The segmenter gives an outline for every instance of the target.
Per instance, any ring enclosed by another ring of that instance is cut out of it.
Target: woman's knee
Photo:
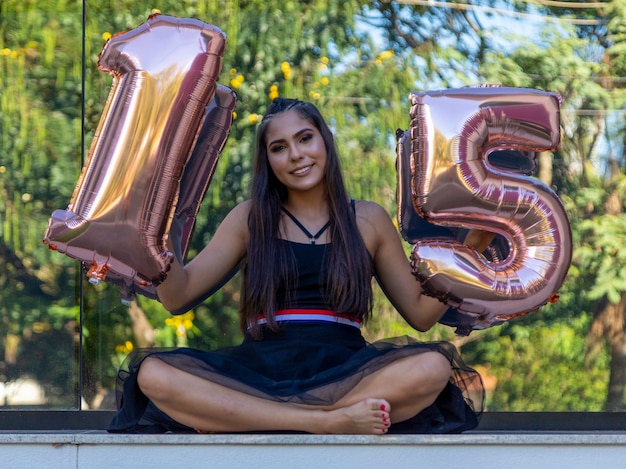
[[[137,383],[142,392],[151,398],[157,398],[162,394],[167,394],[167,388],[170,381],[168,378],[168,365],[159,359],[151,357],[147,357],[140,365],[137,377]]]
[[[446,356],[438,352],[434,351],[423,353],[414,357],[415,361],[414,374],[415,379],[418,383],[418,389],[428,393],[433,392],[439,393],[445,387],[451,376],[451,364]]]
[[[433,352],[431,358],[433,362],[432,364],[433,370],[434,379],[440,381],[442,389],[450,379],[452,372],[452,368],[451,364],[449,360],[446,356],[441,353],[437,352]]]

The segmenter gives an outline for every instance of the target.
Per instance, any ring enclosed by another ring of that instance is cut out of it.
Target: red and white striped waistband
[[[318,321],[333,322],[360,328],[360,321],[350,316],[339,314],[329,310],[313,309],[287,309],[275,311],[275,317],[277,322],[284,321]],[[258,325],[266,324],[267,320],[264,315],[259,315]]]

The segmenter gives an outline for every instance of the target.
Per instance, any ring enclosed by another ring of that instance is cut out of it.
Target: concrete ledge
[[[390,435],[381,437],[353,435],[173,435],[123,435],[94,431],[69,433],[48,432],[0,433],[0,459],[3,467],[14,469],[29,468],[63,469],[76,468],[100,469],[119,468],[171,468],[180,469],[211,468],[244,469],[287,468],[291,469],[308,468],[391,468],[395,469],[412,468],[515,469],[550,468],[587,469],[591,467],[623,467],[626,460],[626,433],[619,432],[499,433],[471,433],[458,435]]]

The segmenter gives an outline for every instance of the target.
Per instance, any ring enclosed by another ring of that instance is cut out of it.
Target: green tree
[[[78,376],[73,362],[76,340],[74,330],[78,320],[76,299],[77,271],[75,264],[45,249],[41,242],[50,211],[67,203],[80,168],[79,154],[80,142],[80,67],[76,67],[76,57],[80,57],[80,10],[75,8],[78,2],[60,2],[41,6],[34,2],[6,1],[0,7],[0,147],[0,250],[3,260],[0,270],[0,333],[4,338],[2,352],[2,371],[6,381],[22,376],[39,376],[52,405],[71,406],[76,404],[75,392]],[[40,354],[33,345],[44,343],[50,338],[58,342],[54,368],[42,363]],[[23,360],[30,353],[31,360]]]
[[[161,13],[181,17],[195,17],[222,28],[229,37],[220,82],[237,92],[236,116],[215,175],[199,214],[189,254],[191,258],[204,246],[227,211],[247,197],[256,124],[267,105],[275,95],[312,100],[321,107],[335,131],[351,195],[380,202],[394,216],[396,209],[395,130],[409,127],[408,92],[478,83],[493,83],[558,91],[562,96],[562,144],[554,159],[541,154],[539,177],[554,188],[564,201],[571,219],[576,248],[574,261],[559,301],[514,322],[458,339],[449,327],[437,326],[422,338],[454,340],[470,362],[481,366],[487,378],[498,382],[488,404],[491,410],[580,410],[619,409],[623,404],[623,294],[624,290],[620,247],[623,242],[623,126],[621,113],[604,112],[623,107],[623,2],[609,2],[597,11],[513,3],[516,11],[562,18],[547,22],[528,38],[515,35],[514,19],[497,14],[505,2],[487,1],[494,11],[457,3],[445,7],[404,3],[326,0],[314,2],[285,1],[278,5],[260,1],[166,0],[158,5]],[[237,315],[238,277],[186,316],[173,318],[157,302],[140,296],[128,307],[121,304],[116,286],[88,286],[79,264],[46,248],[40,243],[51,212],[67,205],[111,86],[111,77],[97,69],[98,56],[108,36],[139,26],[155,9],[135,0],[86,2],[84,94],[82,86],[81,42],[83,31],[81,1],[65,0],[43,2],[6,0],[0,3],[0,183],[0,311],[4,376],[9,379],[29,373],[45,382],[51,405],[75,407],[76,367],[46,367],[40,356],[61,364],[69,362],[78,345],[79,295],[82,282],[84,377],[83,397],[94,407],[111,390],[116,369],[130,349],[147,345],[212,347],[234,343],[239,339]],[[414,333],[377,291],[375,320],[366,327],[368,338]],[[84,108],[84,145],[81,151],[82,104]],[[563,21],[565,14],[590,22]]]
[[[623,333],[621,268],[611,247],[618,246],[622,237],[621,224],[614,219],[622,217],[621,179],[614,170],[601,175],[602,169],[620,168],[623,149],[621,114],[606,114],[605,109],[620,109],[623,105],[621,57],[623,18],[623,2],[606,2],[600,9],[583,8],[581,3],[566,9],[562,4],[547,7],[523,2],[513,3],[513,12],[532,14],[538,18],[535,28],[517,27],[520,23],[505,11],[503,2],[486,2],[490,10],[468,3],[439,5],[375,2],[366,15],[366,20],[375,25],[384,25],[385,37],[393,49],[414,59],[415,66],[421,66],[436,88],[477,83],[489,83],[558,91],[562,97],[562,144],[554,159],[540,155],[538,175],[555,189],[567,206],[574,234],[576,251],[570,275],[562,290],[560,301],[532,314],[521,323],[530,331],[528,335],[515,334],[515,342],[510,342],[513,327],[500,327],[485,333],[483,338],[464,341],[463,350],[478,362],[496,364],[499,358],[477,350],[492,350],[488,344],[508,343],[512,346],[532,350],[531,343],[543,348],[537,338],[547,326],[555,328],[568,327],[582,337],[591,329],[587,344],[595,345],[605,338],[612,358],[607,408],[614,409],[623,406]],[[587,359],[575,365],[566,382],[575,389],[581,382],[593,387],[585,375],[591,367],[603,366],[606,349],[601,354],[594,345],[595,354],[588,351]],[[532,393],[527,387],[525,392],[539,395],[539,390],[554,388],[535,374],[527,362],[515,361],[520,376],[534,376]],[[492,402],[499,409],[515,408],[520,396],[507,393],[508,404],[501,398]],[[499,377],[499,389],[510,383],[506,367],[491,366],[491,371]],[[552,407],[559,396],[558,391],[542,404]],[[539,354],[529,354],[538,363],[546,363]],[[590,405],[588,400],[582,400],[580,406]],[[608,217],[605,223],[600,222],[605,213]],[[580,292],[595,291],[581,297]]]

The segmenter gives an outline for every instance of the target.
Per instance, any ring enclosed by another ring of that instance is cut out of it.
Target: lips
[[[292,175],[296,175],[297,176],[307,174],[310,170],[312,168],[313,164],[298,168],[291,172]]]

